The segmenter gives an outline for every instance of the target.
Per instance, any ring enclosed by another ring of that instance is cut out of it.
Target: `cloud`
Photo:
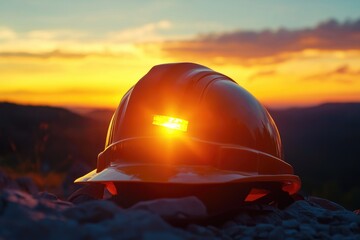
[[[115,89],[103,89],[95,88],[97,89],[91,88],[66,88],[64,89],[56,89],[50,90],[52,89],[40,90],[29,90],[25,89],[7,90],[0,90],[1,95],[4,96],[54,96],[75,95],[81,95],[79,96],[86,95],[94,96],[103,95],[105,96],[110,95],[117,95],[119,90]]]
[[[26,52],[0,52],[0,58],[13,58],[17,57],[22,58],[40,58],[44,59],[56,57],[57,58],[83,58],[87,56],[87,54],[81,53],[68,52],[64,52],[57,50],[53,50],[55,51],[43,52],[38,53]]]
[[[359,77],[360,75],[360,70],[355,70],[351,69],[348,65],[342,65],[330,71],[329,71],[321,73],[308,76],[304,78],[304,80],[311,81],[334,81],[334,80],[340,83],[345,83],[345,84],[353,82],[354,77]],[[351,77],[350,79],[347,77]]]
[[[15,39],[17,35],[16,32],[9,28],[5,27],[0,27],[0,40],[10,40]]]
[[[113,41],[120,42],[130,42],[134,43],[141,42],[156,41],[163,40],[163,37],[157,33],[159,32],[157,31],[170,29],[172,25],[169,21],[164,20],[154,23],[150,23],[140,27],[128,29],[116,32],[112,32],[108,34],[108,38]]]
[[[16,57],[27,58],[81,58],[89,56],[114,57],[123,57],[138,56],[142,49],[136,46],[137,43],[148,42],[158,42],[164,39],[162,32],[171,28],[172,26],[171,22],[165,20],[152,23],[137,27],[109,33],[104,35],[104,37],[95,36],[88,32],[67,29],[47,30],[34,30],[27,32],[19,33],[7,27],[0,27],[0,58],[12,58]]]
[[[264,71],[261,71],[257,72],[249,77],[248,80],[251,81],[255,80],[259,78],[272,76],[276,75],[276,71],[274,70],[268,70]]]
[[[125,56],[141,57],[145,54],[149,55],[153,54],[183,61],[200,61],[218,63],[231,62],[245,65],[270,64],[281,62],[291,59],[316,57],[327,51],[339,50],[350,54],[351,51],[355,52],[356,57],[360,56],[360,20],[341,22],[334,20],[329,20],[311,28],[292,30],[287,29],[254,31],[245,31],[241,30],[230,32],[205,34],[185,40],[166,40],[164,32],[172,28],[172,22],[165,20],[155,22],[132,28],[106,33],[103,38],[88,32],[67,29],[49,30],[35,30],[22,33],[6,27],[0,27],[0,58],[12,58],[16,57],[29,58],[81,58],[89,56],[114,57]],[[309,56],[309,51],[315,54]]]
[[[29,39],[44,40],[66,40],[70,39],[71,40],[84,38],[88,36],[87,32],[80,31],[68,30],[64,29],[66,30],[34,30],[29,32],[25,34],[25,38]]]
[[[226,58],[234,59],[245,64],[260,63],[268,63],[285,61],[296,53],[310,49],[314,49],[327,51],[336,50],[360,50],[360,20],[348,21],[341,23],[335,20],[329,20],[319,24],[315,27],[295,30],[281,29],[275,31],[271,30],[255,31],[244,31],[240,30],[226,33],[215,33],[202,35],[190,40],[182,41],[168,41],[162,44],[162,51],[168,56],[183,58],[190,57],[203,59]]]

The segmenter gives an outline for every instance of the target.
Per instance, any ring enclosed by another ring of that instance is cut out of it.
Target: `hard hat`
[[[200,65],[192,63],[173,63],[155,66],[124,95],[110,122],[104,151],[99,154],[96,169],[75,181],[77,183],[103,183],[114,196],[119,191],[117,184],[121,183],[126,184],[157,184],[161,186],[178,186],[197,189],[207,186],[236,186],[245,185],[252,186],[246,191],[245,201],[252,201],[271,192],[274,186],[291,195],[299,191],[301,183],[299,177],[294,174],[292,166],[284,161],[280,136],[276,126],[268,111],[248,92],[227,76]]]

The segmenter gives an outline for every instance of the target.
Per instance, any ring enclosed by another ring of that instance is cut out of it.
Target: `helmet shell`
[[[235,182],[281,182],[285,190],[292,194],[300,189],[300,179],[294,174],[291,166],[284,161],[280,136],[276,126],[268,111],[247,91],[227,76],[200,65],[192,63],[174,63],[155,66],[124,95],[110,123],[104,151],[99,154],[97,170],[75,181],[80,182],[127,182],[131,181],[144,182],[200,184]],[[186,131],[168,137],[164,132],[164,127],[152,125],[155,115],[170,116],[185,119],[188,123]]]

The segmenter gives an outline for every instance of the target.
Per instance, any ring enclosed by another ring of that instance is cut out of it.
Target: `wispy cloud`
[[[304,78],[304,80],[311,81],[336,81],[340,83],[344,83],[347,84],[353,82],[355,78],[353,77],[359,77],[360,75],[360,70],[356,70],[352,69],[347,65],[342,65],[332,70],[308,76]]]
[[[68,40],[72,40],[79,39],[83,38],[84,39],[89,36],[89,33],[83,31],[67,30],[63,30],[59,29],[61,30],[34,30],[23,34],[24,39],[41,40],[46,40],[44,41],[52,40],[63,40],[61,41]]]
[[[181,58],[192,57],[204,59],[228,58],[244,64],[281,62],[304,50],[313,49],[325,51],[338,50],[360,50],[360,20],[348,21],[341,23],[335,20],[329,20],[319,24],[313,28],[293,30],[286,29],[257,31],[237,31],[225,33],[220,33],[206,34],[190,40],[184,41],[168,41],[162,44],[162,51],[168,56]]]
[[[9,28],[5,27],[0,27],[0,41],[3,40],[12,40],[16,38],[17,36],[16,32]]]
[[[80,96],[85,95],[97,96],[102,95],[116,95],[118,94],[118,90],[111,89],[87,88],[66,88],[62,89],[57,89],[35,90],[22,89],[12,90],[0,90],[1,95],[6,96],[39,96],[55,96],[72,95],[72,96],[76,95]]]
[[[142,50],[135,45],[144,42],[158,42],[164,40],[163,32],[169,30],[172,26],[171,22],[164,20],[158,22],[150,23],[142,26],[106,33],[103,37],[95,36],[88,32],[65,29],[51,30],[34,30],[27,32],[18,32],[8,27],[0,27],[0,58],[20,57],[27,58],[82,58],[87,56],[118,57],[138,54]]]
[[[165,32],[173,28],[173,24],[167,20],[150,23],[140,26],[107,33],[103,37],[95,36],[88,32],[65,29],[51,30],[35,30],[23,33],[14,30],[8,27],[0,27],[0,57],[4,58],[15,57],[48,58],[52,57],[67,58],[81,58],[92,55],[107,57],[130,55],[136,55],[151,48],[161,49],[163,56],[174,59],[187,60],[194,59],[198,61],[208,61],[217,62],[222,61],[239,63],[245,65],[264,64],[281,62],[294,58],[309,57],[306,51],[312,50],[321,51],[357,51],[360,56],[360,20],[341,22],[334,20],[329,20],[311,28],[293,30],[287,29],[255,31],[244,31],[240,30],[231,32],[205,34],[185,40],[167,40]]]
[[[263,70],[265,71],[261,71],[257,72],[249,77],[248,80],[251,81],[255,80],[259,78],[272,76],[276,75],[276,71],[274,70]]]
[[[172,25],[171,22],[164,20],[165,21],[160,21],[155,23],[151,23],[135,28],[126,29],[121,31],[113,32],[112,32],[108,34],[108,38],[110,41],[130,43],[146,42],[153,41],[157,41],[164,40],[164,39],[159,33],[159,31],[170,29]]]
[[[87,56],[87,55],[83,53],[64,52],[57,50],[53,50],[55,51],[45,52],[36,53],[28,52],[0,52],[0,58],[11,58],[15,57],[32,58],[43,58],[43,59],[55,57],[60,58],[83,58]]]

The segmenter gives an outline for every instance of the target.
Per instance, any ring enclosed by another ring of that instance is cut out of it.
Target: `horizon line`
[[[113,108],[112,107],[100,106],[95,106],[73,105],[62,105],[50,104],[38,103],[40,104],[32,103],[27,103],[8,101],[0,101],[0,104],[10,104],[22,106],[40,107],[44,107],[59,108],[66,109],[72,112],[74,112],[80,114],[85,114],[94,111],[115,111],[117,107]],[[269,110],[283,110],[303,108],[308,108],[319,107],[319,106],[335,104],[341,105],[356,104],[360,104],[360,101],[324,101],[324,102],[308,104],[294,104],[284,105],[270,106],[263,104],[264,107]]]

